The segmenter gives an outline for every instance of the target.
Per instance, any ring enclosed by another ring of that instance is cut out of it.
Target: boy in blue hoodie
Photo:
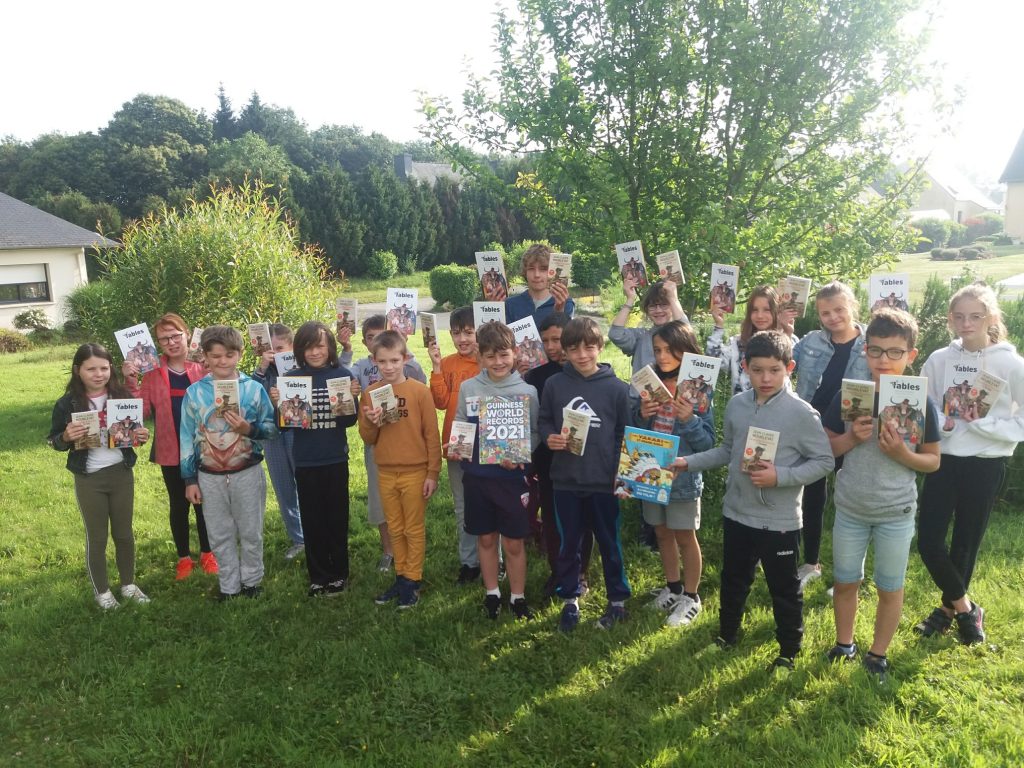
[[[570,365],[547,381],[540,412],[540,435],[553,453],[551,469],[556,517],[561,535],[561,545],[557,562],[558,578],[557,593],[564,601],[558,629],[571,632],[579,622],[580,572],[580,545],[585,527],[593,531],[602,558],[605,584],[609,603],[597,626],[607,629],[626,618],[625,602],[631,593],[624,567],[619,527],[619,507],[613,489],[624,431],[630,420],[629,386],[615,376],[609,364],[597,362],[605,341],[600,329],[592,318],[574,318],[563,330],[561,341]],[[567,451],[567,439],[561,432],[563,409],[568,407],[590,415],[590,427],[583,456],[577,456]]]

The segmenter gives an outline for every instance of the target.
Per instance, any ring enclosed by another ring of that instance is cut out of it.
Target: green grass
[[[856,666],[832,668],[821,657],[833,639],[831,607],[820,581],[808,588],[805,650],[794,674],[772,678],[765,670],[776,649],[764,581],[755,583],[740,649],[729,653],[708,650],[716,633],[721,534],[717,505],[707,504],[701,537],[706,559],[703,588],[706,610],[687,631],[668,630],[643,604],[646,591],[660,583],[660,562],[636,546],[637,516],[625,514],[626,563],[635,594],[631,621],[607,634],[592,627],[604,604],[597,561],[590,572],[594,592],[582,604],[584,622],[570,638],[555,632],[557,606],[545,607],[530,625],[483,619],[478,588],[455,588],[455,532],[446,482],[429,507],[426,585],[420,607],[403,615],[369,600],[386,582],[374,569],[380,544],[365,522],[365,478],[356,430],[352,429],[352,588],[336,600],[309,601],[303,562],[284,563],[286,537],[270,494],[265,541],[266,593],[260,600],[215,604],[216,579],[200,575],[175,584],[163,486],[157,468],[142,460],[136,471],[137,580],[154,602],[103,615],[95,608],[84,572],[82,530],[63,456],[43,444],[52,405],[64,386],[72,348],[64,347],[3,357],[9,385],[0,392],[0,521],[0,707],[0,764],[36,766],[362,765],[653,766],[1009,766],[1024,763],[1024,575],[1024,524],[1018,510],[997,509],[972,590],[988,610],[990,641],[982,647],[963,648],[950,638],[920,643],[908,627],[932,608],[937,598],[916,555],[912,557],[905,618],[891,650],[893,681],[883,688],[872,684]],[[543,558],[531,549],[528,594],[536,597],[546,576]],[[875,598],[866,588],[857,639],[869,638]],[[605,354],[623,374],[628,361],[612,350]]]
[[[993,258],[973,261],[933,261],[929,253],[907,254],[902,255],[899,262],[886,271],[908,273],[911,281],[911,304],[921,300],[926,282],[930,276],[934,274],[947,279],[958,275],[968,266],[980,277],[990,278],[993,283],[1024,272],[1024,255],[1019,246],[1003,246],[991,249],[997,256]],[[867,290],[867,280],[863,284]],[[1006,294],[1006,298],[1011,298],[1011,294]]]
[[[389,279],[384,280],[365,277],[356,277],[348,278],[349,286],[340,294],[347,298],[354,298],[361,302],[384,302],[386,298],[386,291],[387,287],[406,288],[418,288],[421,296],[429,293],[429,281],[430,271],[416,271],[411,275],[397,275]]]

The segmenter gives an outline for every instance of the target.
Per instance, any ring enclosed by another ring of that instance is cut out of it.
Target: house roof
[[[999,180],[1000,183],[1005,183],[1024,182],[1024,131],[1022,131],[1017,143]]]
[[[439,178],[448,178],[457,182],[461,180],[461,174],[453,170],[450,164],[412,161],[410,176],[417,179],[428,183],[432,186],[436,183]]]
[[[82,247],[103,248],[118,247],[118,243],[0,192],[0,250],[29,249],[56,247],[75,248]]]
[[[954,169],[930,164],[926,168],[926,175],[931,183],[945,190],[953,200],[959,201],[972,202],[984,209],[991,211],[1000,211],[1000,206],[985,195],[964,176]]]

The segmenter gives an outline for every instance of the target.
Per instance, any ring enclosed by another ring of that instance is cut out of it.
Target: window
[[[46,302],[51,301],[46,265],[42,264],[27,264],[23,265],[6,265],[0,266],[0,304],[7,304],[37,302]]]

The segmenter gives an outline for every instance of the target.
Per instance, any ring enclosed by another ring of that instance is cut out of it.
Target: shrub
[[[932,260],[948,261],[955,260],[959,257],[959,252],[957,249],[939,248],[934,248],[931,252],[931,256]]]
[[[920,232],[920,239],[916,252],[923,252],[931,248],[942,248],[949,242],[953,223],[949,220],[934,218],[924,218],[913,222],[912,226]]]
[[[958,247],[967,244],[970,240],[967,235],[967,226],[955,223],[950,223],[950,235],[948,243],[949,247]]]
[[[50,320],[42,309],[34,308],[17,314],[13,319],[13,323],[14,327],[20,330],[42,330],[46,331],[51,329]]]
[[[475,268],[456,265],[442,265],[432,268],[430,275],[430,287],[431,295],[437,304],[447,304],[453,308],[470,304],[477,296],[479,289],[477,272]]]
[[[616,262],[614,254],[577,253],[573,255],[572,270],[572,277],[573,283],[581,288],[593,290],[599,289],[603,283],[611,279],[616,272]]]
[[[1005,233],[998,233],[993,236],[993,246],[1007,246],[1013,244],[1013,238]]]
[[[16,331],[3,328],[0,328],[0,354],[5,353],[12,353],[26,350],[31,347],[31,342],[25,335]]]
[[[369,258],[366,274],[370,277],[377,279],[387,280],[395,276],[398,272],[398,258],[392,251],[374,251]]]
[[[966,242],[971,242],[982,236],[990,235],[1002,231],[1004,225],[1004,221],[1003,217],[995,213],[983,213],[976,216],[968,218],[964,223],[966,230]]]

